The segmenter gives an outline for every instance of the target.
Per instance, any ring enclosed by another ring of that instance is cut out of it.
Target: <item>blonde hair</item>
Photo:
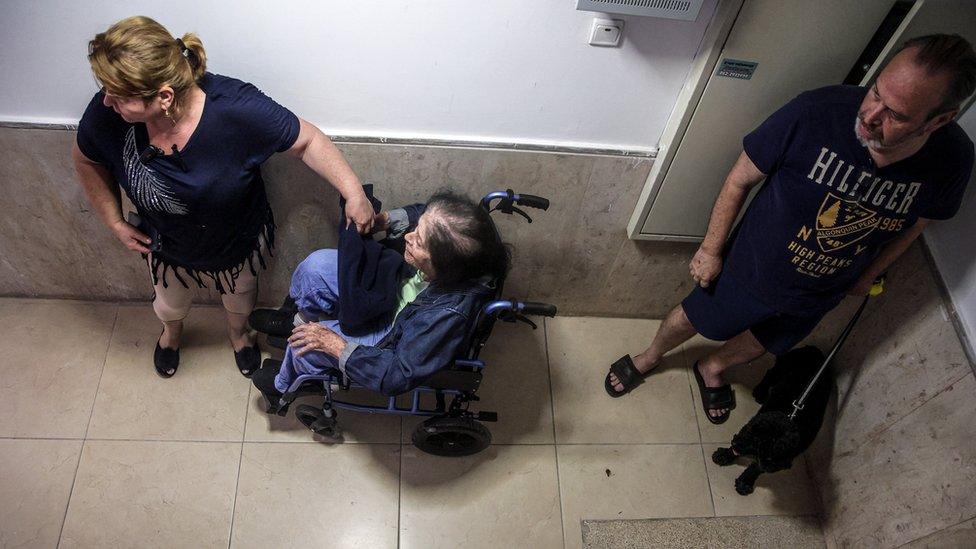
[[[163,86],[170,86],[174,91],[174,99],[170,112],[174,119],[179,117],[188,92],[206,71],[206,55],[201,41],[197,35],[192,33],[184,34],[179,40],[170,35],[169,31],[153,19],[143,16],[134,16],[119,21],[90,41],[88,57],[94,76],[107,93],[123,97],[141,96],[147,102],[155,96]]]

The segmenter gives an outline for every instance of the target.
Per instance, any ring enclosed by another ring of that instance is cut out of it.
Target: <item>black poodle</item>
[[[820,429],[833,384],[832,378],[827,371],[816,384],[804,404],[804,408],[791,420],[788,415],[793,411],[793,402],[799,398],[826,358],[817,347],[808,346],[799,349],[795,349],[777,358],[775,365],[766,374],[753,391],[753,398],[762,405],[758,413],[733,437],[730,448],[719,448],[712,455],[713,462],[721,466],[730,465],[739,455],[756,458],[735,481],[736,491],[743,496],[753,492],[755,482],[762,473],[770,473],[790,468],[793,460],[811,445]]]

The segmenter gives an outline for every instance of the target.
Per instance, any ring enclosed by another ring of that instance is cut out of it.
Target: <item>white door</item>
[[[770,114],[802,91],[842,82],[893,4],[893,0],[744,0],[716,64],[726,59],[758,63],[750,79],[719,76],[715,67],[710,67],[707,83],[685,131],[676,133],[670,143],[662,143],[662,150],[675,149],[672,159],[658,155],[660,164],[652,172],[631,223],[631,238],[694,241],[704,236],[712,206],[730,168],[742,150],[742,138]]]

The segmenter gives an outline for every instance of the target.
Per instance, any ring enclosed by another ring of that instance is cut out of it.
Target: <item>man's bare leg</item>
[[[762,356],[766,351],[749,330],[747,330],[727,341],[719,348],[699,361],[699,370],[707,387],[721,387],[724,383],[721,374],[731,366],[745,364]],[[714,417],[720,416],[726,413],[727,409],[709,410],[710,415]]]
[[[635,366],[642,374],[658,366],[664,354],[673,349],[696,334],[697,332],[688,319],[680,303],[669,312],[656,334],[650,346],[643,352],[631,358]],[[611,373],[610,379],[615,391],[622,391],[623,387],[615,375]]]

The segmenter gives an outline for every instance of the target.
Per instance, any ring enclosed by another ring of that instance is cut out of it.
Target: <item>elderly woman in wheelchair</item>
[[[474,395],[483,365],[476,358],[498,316],[505,320],[524,319],[519,312],[554,315],[553,306],[497,300],[510,265],[510,255],[490,216],[491,197],[501,198],[501,211],[526,215],[512,204],[524,203],[545,209],[549,201],[511,192],[490,194],[479,204],[450,193],[435,194],[426,205],[414,205],[378,214],[379,228],[387,233],[382,247],[367,241],[364,250],[360,244],[345,245],[344,238],[363,239],[353,231],[340,232],[340,251],[330,249],[315,251],[300,264],[293,275],[289,298],[279,310],[258,309],[251,316],[252,326],[272,336],[288,337],[283,361],[268,360],[253,376],[253,382],[268,402],[268,412],[283,414],[302,380],[321,381],[328,398],[323,412],[300,409],[296,414],[310,428],[324,434],[335,435],[334,413],[331,409],[332,385],[354,385],[391,397],[419,388],[436,393],[439,408],[432,411],[421,410],[416,397],[411,409],[399,409],[391,398],[387,409],[341,406],[363,411],[458,418],[462,414],[452,402],[453,415],[444,405],[444,393],[466,400],[478,400]],[[438,372],[457,369],[458,363],[463,365],[446,387],[422,387]],[[486,443],[468,440],[468,448],[449,447],[445,453],[469,452]],[[491,420],[491,413],[476,419]],[[474,384],[466,374],[477,375]]]

